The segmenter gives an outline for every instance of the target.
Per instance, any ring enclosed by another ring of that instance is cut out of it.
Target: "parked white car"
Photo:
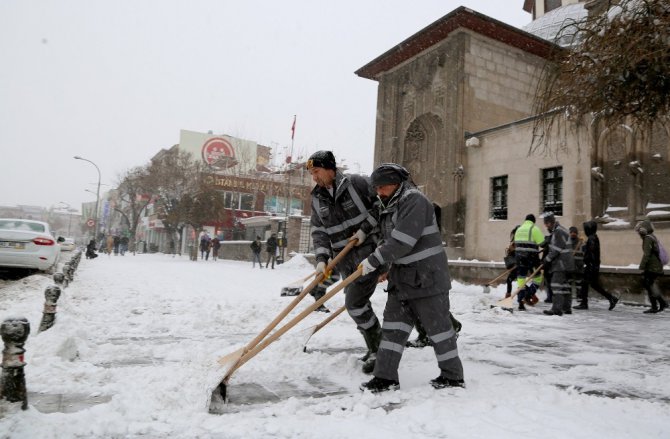
[[[61,248],[58,244],[65,239],[61,237],[56,239],[51,232],[48,224],[44,222],[24,219],[10,219],[0,218],[0,267],[25,268],[36,269],[44,271],[53,269],[59,260]]]
[[[64,241],[60,243],[61,251],[73,251],[76,247],[76,245],[73,238],[64,238]]]

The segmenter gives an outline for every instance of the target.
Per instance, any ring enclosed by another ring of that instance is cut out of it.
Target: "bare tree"
[[[623,123],[629,126],[636,126],[648,133],[654,123],[664,123],[670,109],[670,3],[666,0],[623,0],[606,2],[605,13],[590,16],[583,21],[566,23],[557,39],[572,41],[571,48],[557,48],[553,63],[548,63],[540,80],[535,105],[536,114],[545,115],[535,121],[532,150],[554,148],[550,142],[555,124],[567,119],[578,124],[587,116],[592,116],[609,127]]]
[[[118,199],[120,203],[113,209],[122,215],[127,223],[130,235],[130,243],[129,250],[135,252],[136,243],[135,237],[142,213],[149,203],[151,199],[150,194],[149,175],[147,167],[135,167],[125,172],[120,179],[118,186]]]

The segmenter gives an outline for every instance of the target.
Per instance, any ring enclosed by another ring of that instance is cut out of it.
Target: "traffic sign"
[[[91,228],[95,226],[95,220],[93,219],[88,219],[86,223],[87,226]]]

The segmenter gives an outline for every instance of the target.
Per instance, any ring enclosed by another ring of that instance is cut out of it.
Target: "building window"
[[[240,200],[239,209],[242,210],[253,211],[254,207],[253,203],[254,199],[253,194],[246,194],[242,193],[244,194],[240,194]]]
[[[542,199],[541,212],[551,212],[559,216],[563,214],[562,178],[562,167],[542,169]]]
[[[491,177],[491,218],[493,219],[506,220],[508,216],[507,207],[507,200],[508,180],[508,176]]]
[[[562,0],[545,0],[544,5],[544,12],[545,14],[549,12],[562,6]]]

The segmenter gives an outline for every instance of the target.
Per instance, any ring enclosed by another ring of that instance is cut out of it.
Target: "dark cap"
[[[409,172],[403,167],[394,163],[384,163],[374,170],[371,176],[371,183],[373,187],[377,187],[390,184],[400,184],[409,179]]]
[[[548,212],[544,214],[543,215],[543,219],[544,223],[551,223],[555,222],[555,217],[553,213],[552,212]]]
[[[569,232],[572,233],[578,233],[578,228],[574,226],[572,226],[569,228]]]
[[[321,150],[316,152],[311,155],[307,162],[306,166],[308,170],[314,167],[320,167],[320,168],[336,170],[336,163],[335,158],[332,152],[330,151]]]

